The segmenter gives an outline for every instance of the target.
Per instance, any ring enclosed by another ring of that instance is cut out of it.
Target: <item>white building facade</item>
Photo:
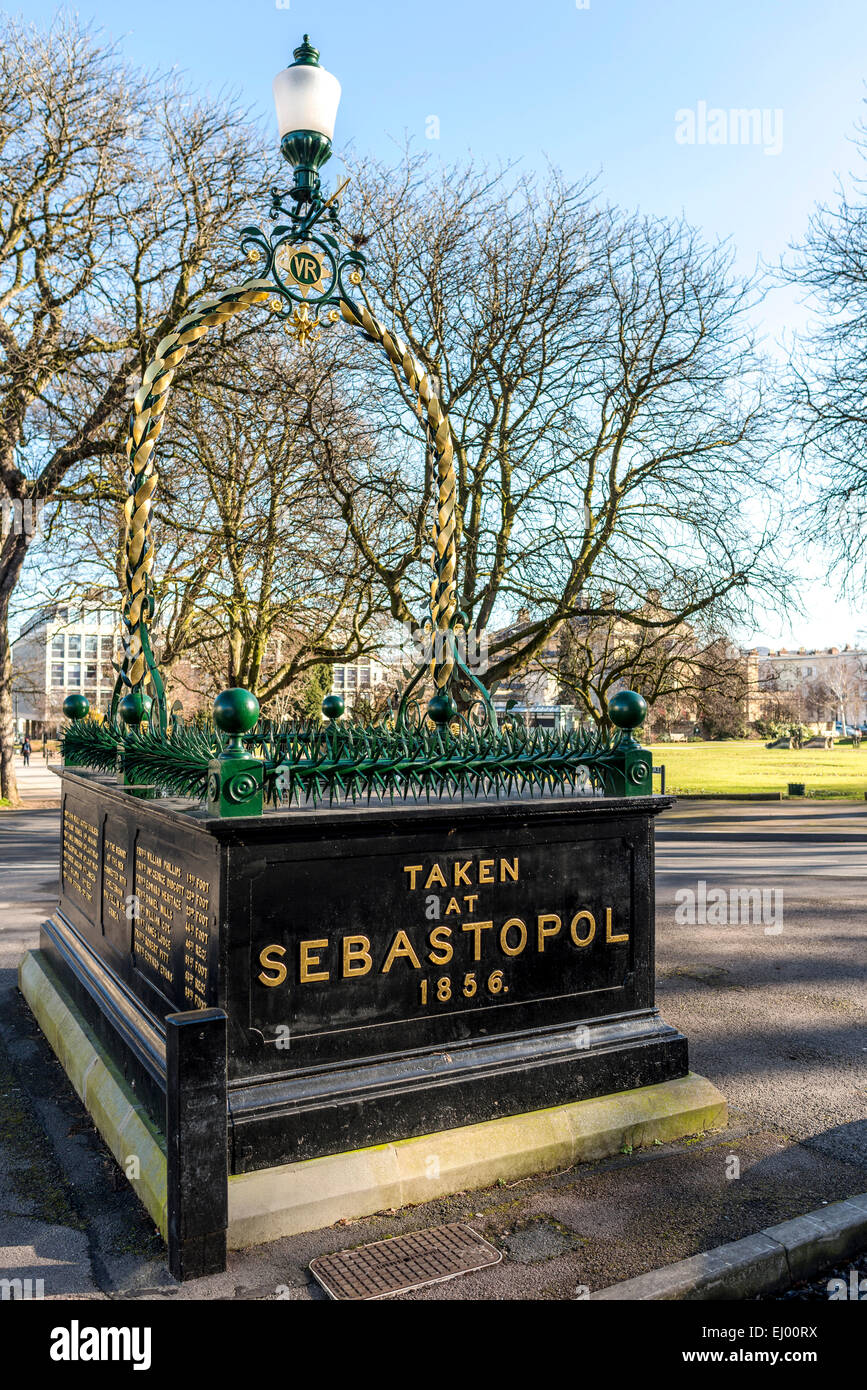
[[[806,723],[840,721],[855,725],[867,724],[867,650],[847,646],[840,648],[760,651],[758,662],[760,692],[790,697],[799,707],[799,713]]]
[[[94,710],[103,710],[109,702],[116,678],[112,662],[118,656],[117,615],[115,611],[86,603],[71,602],[48,605],[27,622],[12,646],[13,680],[13,709],[17,733],[55,733],[63,721],[62,706],[64,698],[71,693],[84,693]]]

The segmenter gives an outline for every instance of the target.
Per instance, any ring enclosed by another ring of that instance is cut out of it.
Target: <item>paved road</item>
[[[867,911],[867,803],[681,803],[657,822],[657,953],[658,1001],[666,1017],[690,1036],[692,1066],[718,1083],[731,1103],[762,1124],[773,1125],[843,1160],[867,1161]],[[689,920],[692,894],[697,912],[703,896],[706,922]]]
[[[815,892],[843,899],[851,896],[854,887],[846,879],[867,879],[867,802],[804,802],[764,803],[679,803],[657,821],[658,896],[699,876],[729,882],[733,879],[763,887],[785,886],[787,892]],[[805,881],[817,878],[830,880],[821,889]]]
[[[683,803],[659,819],[657,836],[658,998],[663,1015],[689,1034],[692,1068],[712,1078],[731,1102],[727,1133],[618,1157],[561,1174],[381,1216],[234,1254],[227,1275],[178,1288],[165,1272],[161,1245],[38,1034],[16,992],[14,968],[22,951],[36,943],[38,922],[55,899],[58,817],[55,808],[0,815],[0,1100],[8,1121],[0,1127],[0,1270],[45,1277],[49,1296],[236,1297],[319,1297],[305,1268],[313,1255],[449,1220],[465,1219],[502,1247],[508,1257],[494,1270],[416,1292],[409,1298],[571,1298],[580,1284],[596,1289],[867,1188],[867,943],[864,896],[867,879],[867,806],[854,803]],[[726,922],[699,921],[702,891],[707,918],[715,889],[725,889]],[[725,1174],[732,1153],[741,1163],[741,1181],[729,1182]],[[675,920],[689,904],[684,889],[695,895],[695,920]],[[743,913],[741,898],[752,889],[759,914]],[[773,915],[762,921],[763,892]]]

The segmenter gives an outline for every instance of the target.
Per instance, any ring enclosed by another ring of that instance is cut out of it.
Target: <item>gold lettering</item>
[[[453,958],[453,948],[449,940],[453,930],[446,926],[440,926],[433,929],[429,935],[429,944],[433,949],[428,954],[428,959],[435,964],[446,964]]]
[[[273,977],[266,975],[263,970],[258,976],[259,981],[264,985],[271,987],[275,987],[283,983],[287,975],[287,968],[281,961],[271,958],[275,956],[282,956],[286,955],[285,948],[278,944],[274,944],[264,948],[260,953],[259,962],[264,968],[276,972]]]
[[[475,909],[475,904],[478,900],[479,894],[472,894],[470,895],[463,895],[463,899],[468,913],[473,913]]]
[[[527,927],[521,919],[513,918],[505,922],[500,932],[500,945],[504,953],[509,956],[517,956],[523,951],[527,943]],[[519,944],[513,947],[508,944],[508,935],[511,927],[517,927],[520,932]]]
[[[370,951],[370,940],[364,935],[348,936],[343,939],[343,978],[367,974],[371,970],[373,963]]]
[[[443,887],[447,886],[446,881],[438,864],[434,864],[432,869],[424,886],[426,889],[431,887],[435,883]]]
[[[464,884],[471,887],[472,879],[467,875],[472,865],[472,861],[467,861],[463,865],[459,861],[454,864],[454,881],[455,887]]]
[[[399,930],[395,936],[382,969],[382,973],[389,973],[394,960],[400,957],[409,959],[414,967],[420,970],[421,964],[413,948],[405,931]]]
[[[613,934],[612,927],[612,910],[610,907],[605,909],[606,913],[606,942],[610,943],[625,942],[629,940],[629,934]]]
[[[422,871],[423,867],[422,865],[412,865],[410,866],[404,866],[403,873],[410,873],[410,890],[414,890],[416,887],[416,876]]]
[[[460,915],[461,909],[456,898],[451,898],[443,916],[453,913]]]
[[[481,956],[481,932],[486,929],[493,929],[493,921],[479,921],[481,922],[462,923],[462,930],[465,932],[474,932],[474,954],[473,959],[480,962]]]
[[[495,862],[494,860],[480,860],[478,868],[478,882],[485,884],[493,884],[495,880],[492,872]]]
[[[518,875],[519,861],[517,856],[511,862],[504,859],[500,859],[500,881],[505,882],[507,877],[516,883],[518,880]]]
[[[572,939],[576,946],[581,947],[589,945],[594,938],[596,929],[595,919],[592,913],[588,910],[582,910],[574,916],[570,925],[570,932]],[[582,920],[588,921],[590,925],[588,935],[581,939],[577,934],[576,927]]]
[[[319,956],[312,953],[327,949],[329,943],[328,938],[300,941],[300,982],[328,981],[329,977],[329,971],[319,972],[312,971],[310,967],[321,964]]]
[[[546,938],[556,936],[560,932],[562,924],[559,916],[555,914],[544,914],[538,916],[537,922],[538,944],[538,948],[539,952],[544,952]],[[545,923],[552,923],[557,924],[552,927],[545,928]]]

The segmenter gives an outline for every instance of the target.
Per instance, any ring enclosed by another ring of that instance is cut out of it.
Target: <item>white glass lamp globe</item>
[[[298,132],[314,132],[323,136],[330,142],[333,138],[341,87],[336,77],[318,64],[319,54],[305,34],[303,44],[294,51],[295,63],[279,72],[272,83],[280,138]]]

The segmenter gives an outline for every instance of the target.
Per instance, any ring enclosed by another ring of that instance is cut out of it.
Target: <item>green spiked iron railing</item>
[[[466,716],[434,725],[399,723],[390,716],[370,726],[342,722],[343,698],[329,695],[323,703],[324,725],[311,720],[277,724],[260,720],[258,703],[247,690],[225,690],[214,702],[213,727],[206,730],[172,725],[165,737],[134,720],[123,729],[117,723],[89,721],[87,701],[79,696],[68,697],[64,709],[71,721],[62,741],[65,764],[110,773],[117,767],[126,785],[157,787],[169,794],[206,801],[212,815],[245,816],[261,814],[265,805],[319,804],[323,802],[440,797],[542,795],[591,791],[614,796],[642,796],[651,792],[651,755],[638,744],[633,731],[646,717],[646,703],[636,692],[624,691],[611,699],[609,711],[617,732],[611,737],[580,726],[566,732],[529,728],[515,717],[501,727],[475,726]]]

